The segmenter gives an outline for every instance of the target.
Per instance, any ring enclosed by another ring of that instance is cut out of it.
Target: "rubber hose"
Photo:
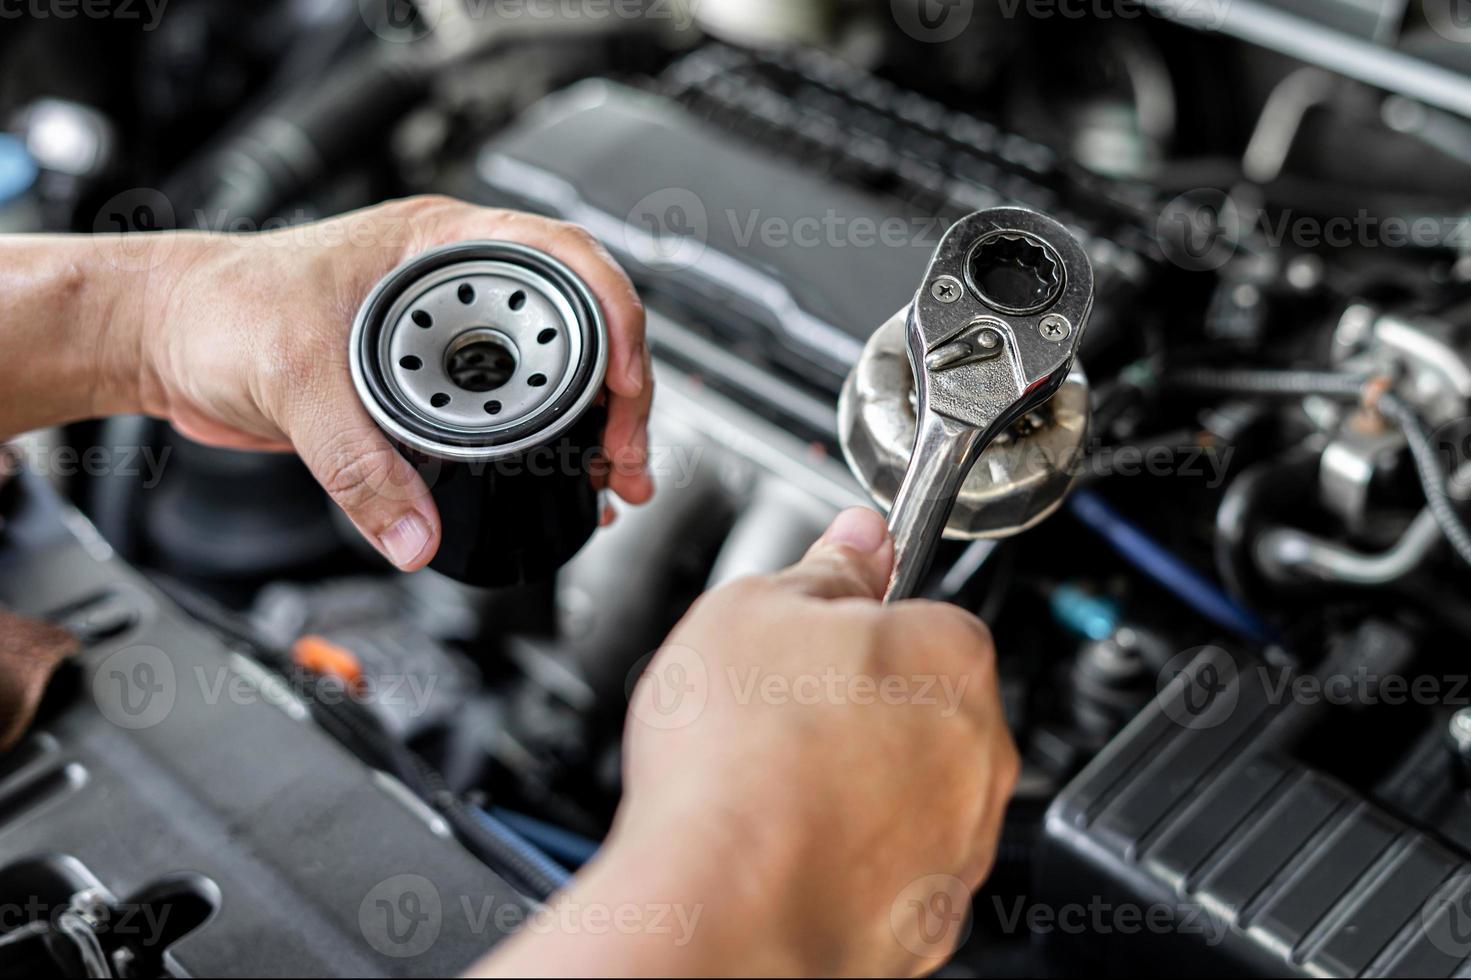
[[[1406,437],[1429,508],[1446,539],[1462,560],[1471,566],[1471,532],[1461,518],[1450,498],[1447,488],[1449,477],[1436,448],[1420,417],[1410,405],[1394,394],[1386,393],[1379,398],[1377,405],[1381,414],[1398,426]]]
[[[1371,376],[1352,375],[1329,372],[1287,370],[1222,369],[1199,367],[1170,372],[1161,380],[1164,387],[1184,390],[1285,397],[1319,396],[1345,400],[1359,400],[1363,395],[1365,385],[1372,380]]]

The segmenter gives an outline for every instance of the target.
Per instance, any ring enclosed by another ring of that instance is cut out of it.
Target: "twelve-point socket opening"
[[[967,262],[967,276],[971,287],[982,301],[1000,313],[1025,314],[1041,311],[1056,302],[1065,286],[1062,262],[1050,245],[1031,235],[1020,231],[999,231],[986,236],[973,248]]]

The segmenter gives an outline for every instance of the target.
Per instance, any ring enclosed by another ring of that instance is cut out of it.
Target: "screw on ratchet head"
[[[984,449],[1013,423],[1051,398],[1068,375],[1093,303],[1093,273],[1086,252],[1066,228],[1050,217],[1022,208],[993,208],[962,218],[944,236],[908,311],[906,329],[908,354],[916,385],[917,436],[909,466],[889,514],[896,549],[895,568],[885,601],[915,596],[929,566],[962,483]]]

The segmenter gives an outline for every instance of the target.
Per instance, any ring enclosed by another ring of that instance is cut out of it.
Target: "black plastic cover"
[[[1086,933],[1054,937],[1053,949],[1108,975],[1450,976],[1464,970],[1471,953],[1471,880],[1461,851],[1389,813],[1353,788],[1282,750],[1316,720],[1301,704],[1282,697],[1282,674],[1211,647],[1200,654],[1059,796],[1048,813],[1037,884],[1047,904],[1092,903],[1097,911]]]
[[[467,968],[528,908],[524,899],[452,839],[431,811],[390,780],[365,766],[315,726],[277,678],[193,622],[114,556],[95,531],[37,480],[27,478],[0,541],[0,601],[26,615],[64,617],[94,639],[51,687],[35,732],[0,760],[0,900],[6,910],[49,909],[70,884],[86,883],[121,901],[161,889],[204,903],[203,921],[168,939],[165,962],[171,974],[201,976],[446,976]],[[0,923],[0,933],[21,926],[14,914]]]

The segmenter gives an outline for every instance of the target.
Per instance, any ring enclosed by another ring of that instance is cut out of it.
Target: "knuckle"
[[[646,308],[644,303],[632,283],[625,277],[624,282],[627,295],[624,300],[627,311],[639,329],[644,327],[646,319]]]
[[[463,228],[466,219],[477,210],[474,206],[442,194],[422,194],[387,203],[375,213],[377,234],[385,244],[417,250],[433,245],[446,238],[469,234]]]
[[[936,610],[936,640],[943,648],[972,666],[989,666],[994,660],[995,652],[991,632],[980,619],[971,613],[953,605],[939,603],[940,609]]]
[[[432,211],[464,207],[463,203],[447,195],[436,193],[414,195],[391,203],[388,207],[395,208],[416,214]]]
[[[774,585],[772,577],[765,575],[753,575],[734,580],[704,594],[695,602],[694,609],[706,614],[719,614],[728,610],[750,609],[753,604],[761,602],[773,591]]]
[[[719,603],[731,603],[755,597],[766,587],[765,576],[748,576],[731,581],[707,593],[702,598],[702,602],[707,600]]]
[[[826,571],[832,583],[835,591],[841,595],[860,598],[876,598],[874,586],[854,563],[847,561],[837,561]]]
[[[362,507],[379,497],[390,484],[396,457],[395,451],[385,445],[352,441],[342,443],[332,449],[326,464],[327,475],[323,481],[323,486],[331,497],[345,510],[350,512]]]
[[[588,249],[601,249],[601,244],[597,238],[583,226],[571,222],[561,221],[553,221],[552,228],[554,237],[572,247]]]
[[[840,549],[823,548],[810,555],[797,565],[776,575],[777,582],[800,586],[805,584],[814,592],[831,598],[846,597],[873,597],[874,587],[866,578],[851,555]]]
[[[996,789],[999,796],[1008,800],[1013,794],[1021,774],[1022,764],[1018,750],[1013,740],[1009,736],[1004,739],[1004,746],[997,766]]]
[[[994,658],[994,647],[989,629],[979,618],[955,605],[939,602],[912,600],[895,607],[896,627],[923,644],[930,656],[963,658],[965,663],[974,664],[978,660],[985,664]]]

